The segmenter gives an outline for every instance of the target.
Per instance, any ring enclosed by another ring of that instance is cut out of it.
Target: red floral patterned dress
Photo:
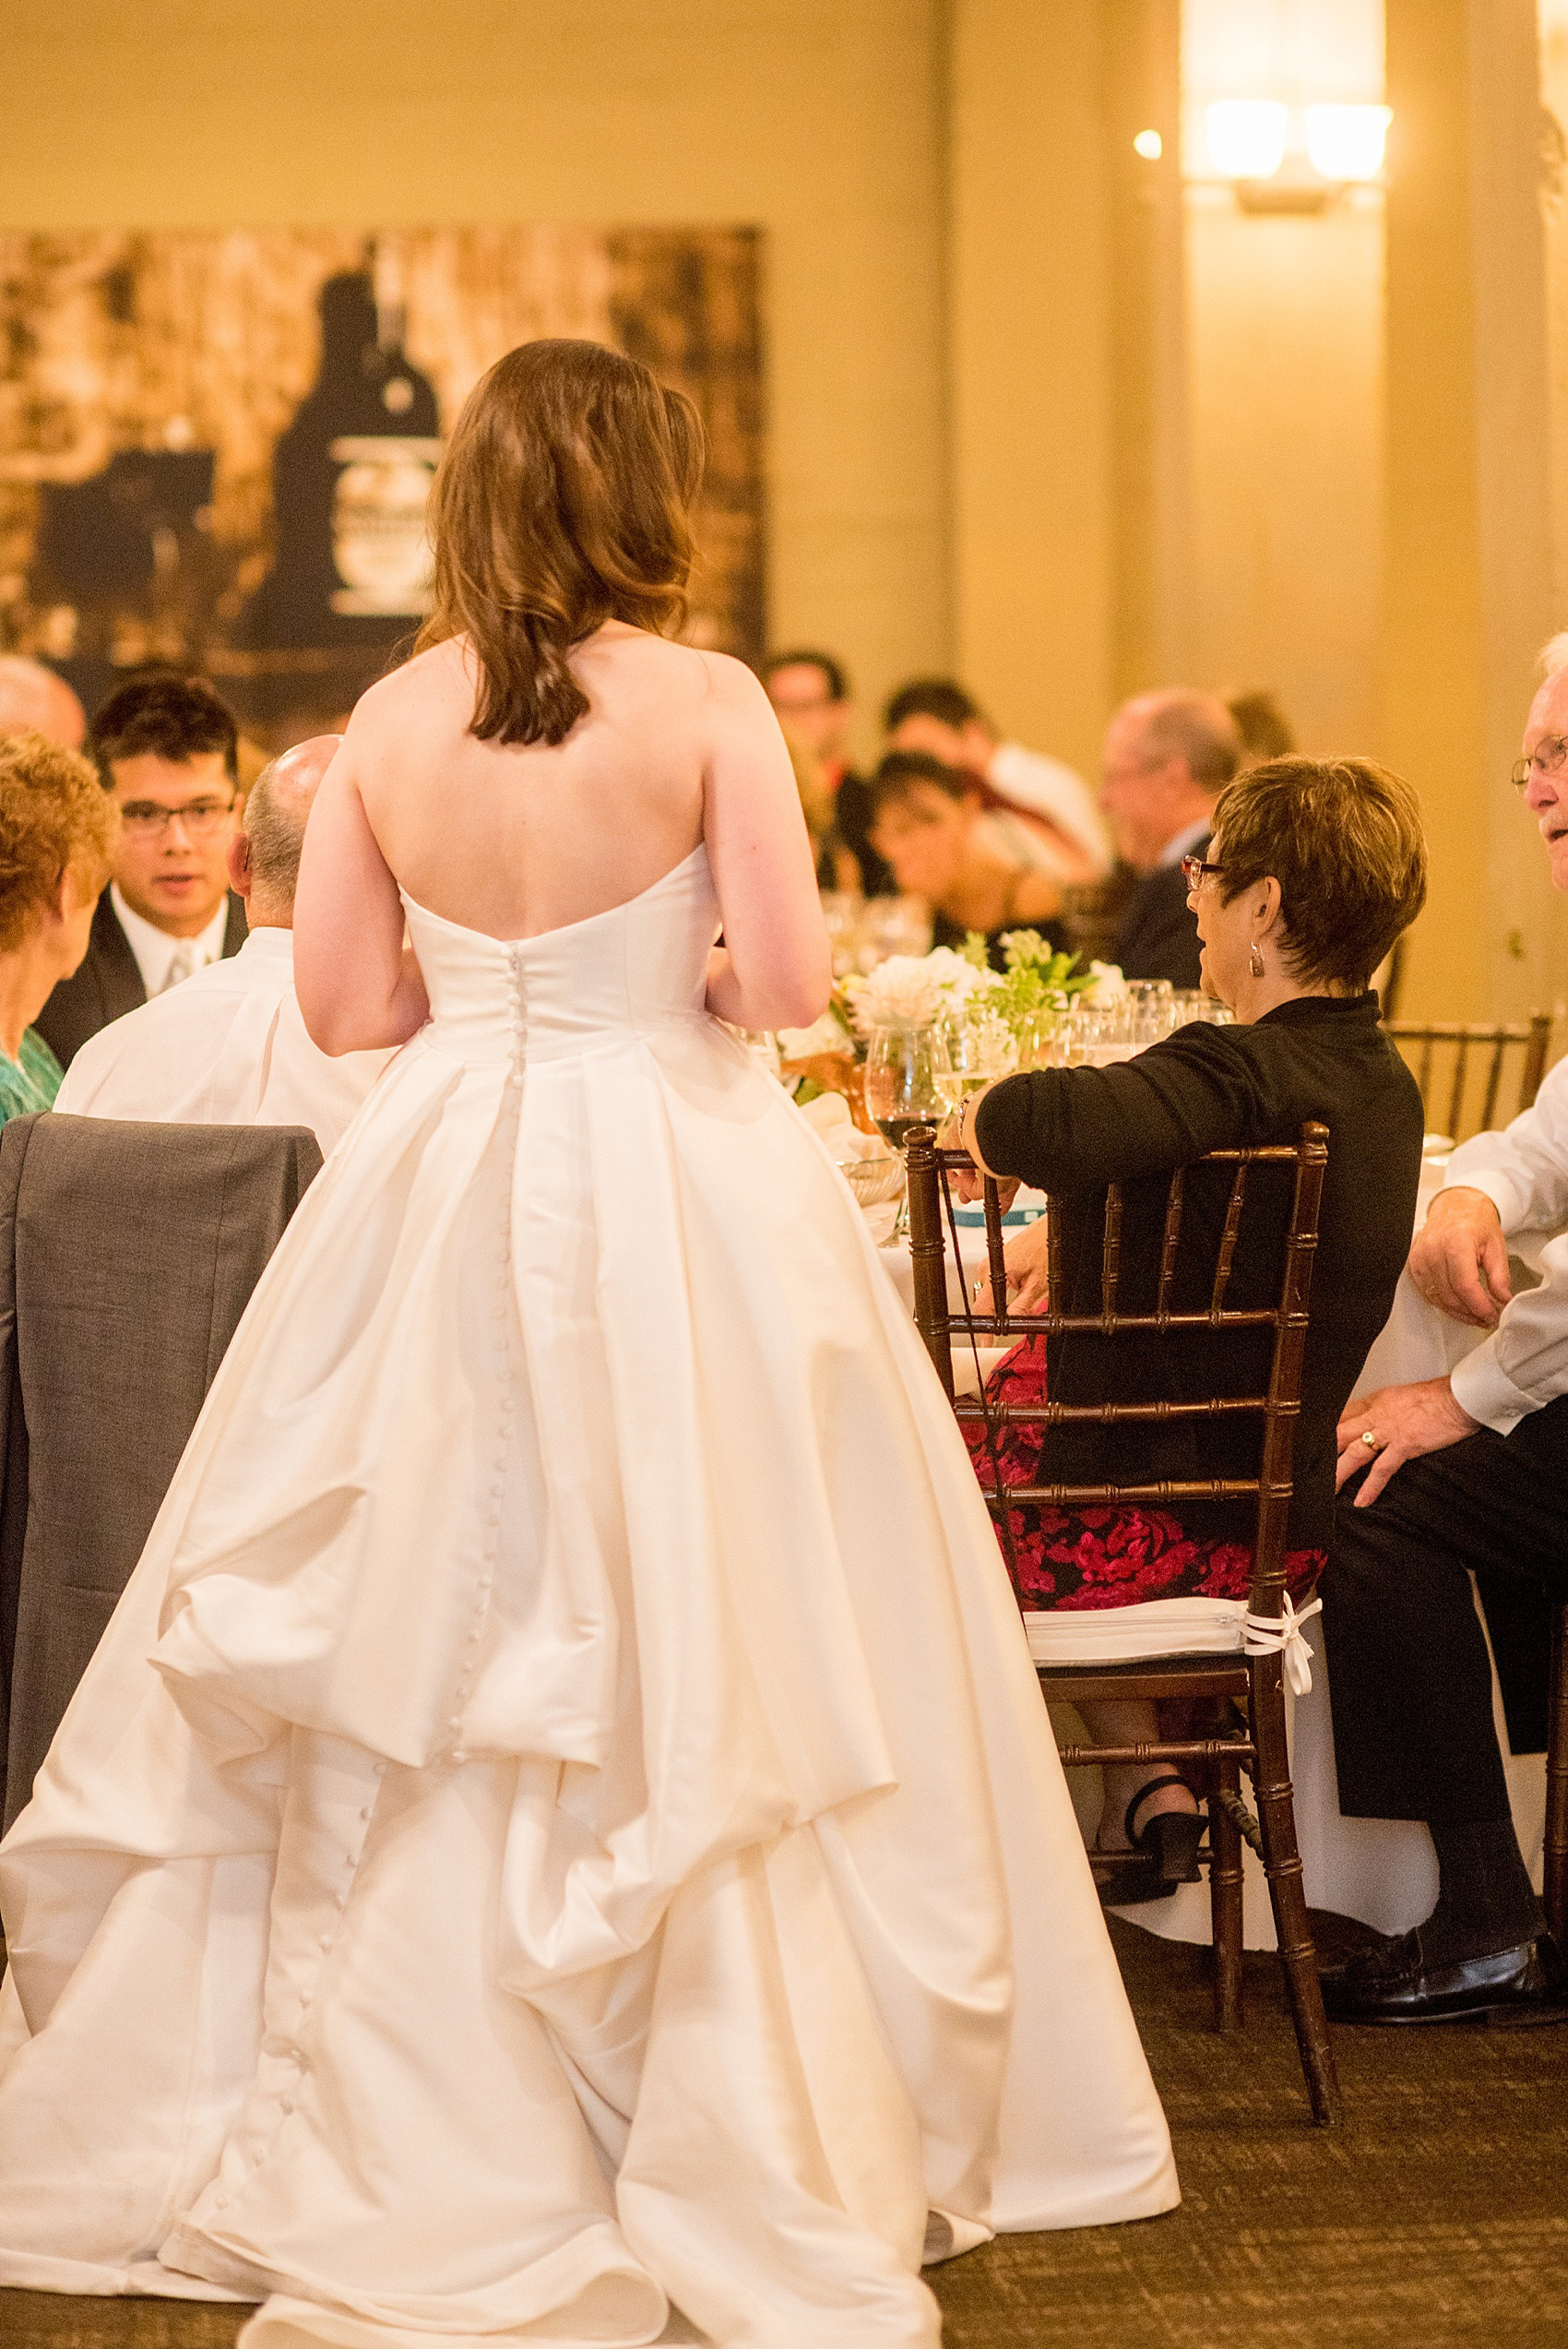
[[[1087,1507],[1073,1511],[1025,1503],[1008,1509],[1006,1535],[998,1524],[998,1539],[1022,1610],[1108,1608],[1191,1595],[1243,1601],[1249,1594],[1253,1553],[1250,1543],[1193,1537],[1172,1512],[1158,1508]],[[982,1490],[1035,1483],[1043,1442],[1040,1430],[1002,1423],[993,1433],[981,1424],[967,1421],[963,1429]],[[1037,1337],[1019,1345],[998,1365],[986,1384],[987,1400],[995,1404],[1043,1404],[1046,1394],[1046,1341]],[[1307,1548],[1286,1553],[1287,1587],[1295,1600],[1310,1590],[1325,1564],[1325,1553]]]

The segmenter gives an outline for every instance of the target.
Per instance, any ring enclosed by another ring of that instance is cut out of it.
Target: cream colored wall
[[[1229,195],[1194,189],[1188,197],[1191,509],[1193,518],[1192,661],[1201,683],[1275,690],[1305,750],[1365,753],[1376,738],[1382,577],[1382,358],[1383,223],[1381,202],[1343,204],[1321,217],[1248,217]]]
[[[8,227],[567,221],[757,223],[766,231],[771,617],[775,641],[806,638],[844,653],[868,708],[901,677],[948,661],[950,629],[945,431],[943,48],[939,0],[61,0],[42,10],[11,0],[0,92],[0,206]]]
[[[959,671],[1004,730],[1092,771],[1113,683],[1114,531],[1111,356],[1111,232],[1103,130],[1105,0],[956,0],[952,18],[952,316],[955,636]]]
[[[1568,992],[1568,906],[1551,890],[1536,829],[1506,781],[1535,683],[1535,657],[1551,625],[1551,490],[1544,258],[1538,173],[1540,118],[1534,0],[1387,0],[1389,97],[1398,135],[1391,155],[1387,323],[1387,577],[1384,647],[1384,750],[1423,791],[1434,872],[1429,909],[1413,935],[1411,1009],[1474,1018],[1553,1008]]]
[[[1193,612],[1191,645],[1196,682],[1275,689],[1305,749],[1366,752],[1377,728],[1382,573],[1384,207],[1381,190],[1359,192],[1312,216],[1248,214],[1229,190],[1204,184],[1203,109],[1211,100],[1267,95],[1301,108],[1315,101],[1374,102],[1383,96],[1382,0],[1185,0],[1182,49],[1186,205]]]

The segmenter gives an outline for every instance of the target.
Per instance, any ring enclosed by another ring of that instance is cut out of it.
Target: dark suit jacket
[[[1177,988],[1196,989],[1200,983],[1200,951],[1194,918],[1187,906],[1188,887],[1180,864],[1147,874],[1137,885],[1123,912],[1111,955],[1128,980],[1168,980]],[[1206,855],[1209,838],[1206,835],[1194,853]]]
[[[11,1119],[0,1136],[0,1784],[7,1826],[24,1806],[54,1731],[136,1563],[213,1377],[262,1270],[322,1159],[315,1137],[303,1129],[151,1124],[35,1115]]]
[[[33,1026],[65,1069],[81,1045],[108,1023],[147,1001],[141,972],[129,941],[114,912],[109,889],[105,888],[95,911],[88,952],[77,972],[57,984]],[[236,955],[249,932],[243,900],[231,891],[223,948],[224,958]]]

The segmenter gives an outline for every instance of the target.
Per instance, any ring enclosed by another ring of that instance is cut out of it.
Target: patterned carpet
[[[1273,1959],[1248,1958],[1248,2027],[1230,2041],[1212,2033],[1206,1955],[1113,1923],[1113,1932],[1174,2136],[1186,2200],[1170,2217],[1130,2227],[1003,2239],[936,2271],[948,2349],[1568,2349],[1568,2029],[1336,2033],[1336,2044],[1350,2118],[1342,2133],[1312,2129]],[[230,2349],[241,2311],[169,2302],[109,2302],[0,2292],[0,2341],[6,2349]]]

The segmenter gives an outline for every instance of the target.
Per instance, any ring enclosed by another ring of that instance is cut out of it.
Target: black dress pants
[[[1446,1822],[1506,1821],[1511,1814],[1493,1722],[1487,1646],[1473,1605],[1468,1570],[1475,1571],[1508,1704],[1509,1737],[1516,1752],[1543,1747],[1551,1606],[1568,1598],[1568,1396],[1527,1415],[1506,1438],[1488,1430],[1400,1467],[1370,1508],[1351,1507],[1360,1479],[1339,1495],[1331,1557],[1322,1583],[1340,1806],[1346,1815]]]

